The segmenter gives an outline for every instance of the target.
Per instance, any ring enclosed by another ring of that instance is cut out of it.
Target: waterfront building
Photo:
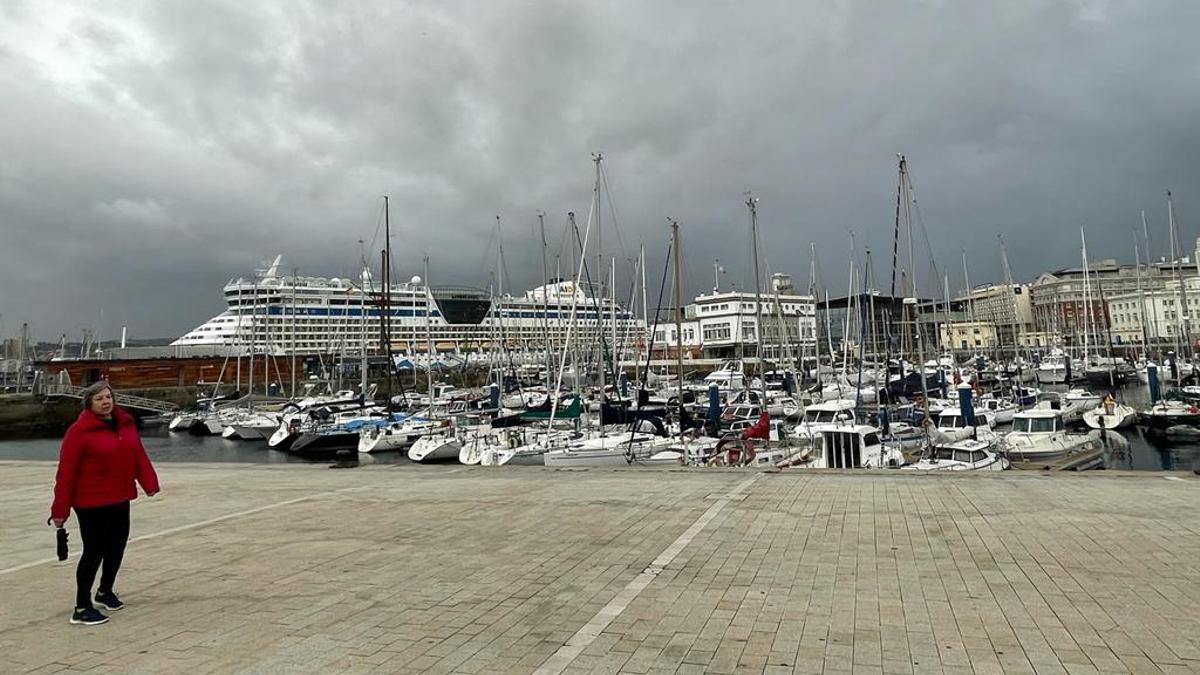
[[[996,324],[989,321],[978,321],[944,322],[940,327],[941,345],[947,345],[952,350],[962,352],[971,352],[991,350],[995,350],[1001,346],[1000,337],[1001,333]]]
[[[1029,284],[983,284],[956,298],[954,301],[964,306],[970,322],[980,324],[971,328],[979,328],[980,333],[973,333],[966,340],[974,346],[974,339],[986,330],[982,324],[989,324],[995,341],[1000,345],[1009,346],[1021,342],[1021,335],[1035,330],[1032,304]],[[953,344],[956,349],[962,349],[960,339],[954,339]]]
[[[1150,264],[1121,264],[1110,258],[1089,263],[1088,277],[1086,286],[1082,267],[1070,267],[1042,274],[1030,286],[1030,298],[1035,329],[1058,335],[1062,346],[1079,346],[1083,344],[1083,332],[1086,324],[1095,334],[1112,328],[1108,302],[1110,298],[1123,297],[1140,291],[1152,293],[1164,291],[1169,283],[1178,278],[1191,278],[1197,275],[1197,267],[1193,258],[1183,257],[1176,261],[1161,260]]]
[[[1200,277],[1193,276],[1179,281],[1167,281],[1162,288],[1109,296],[1107,300],[1107,308],[1111,321],[1111,329],[1113,344],[1121,346],[1150,346],[1182,348],[1189,339],[1195,342],[1200,326]]]
[[[706,359],[763,358],[777,360],[800,357],[800,351],[805,349],[810,356],[817,337],[815,301],[811,296],[795,293],[789,274],[775,274],[761,295],[762,303],[760,308],[753,292],[715,290],[711,293],[701,293],[685,310],[686,319],[682,324],[684,350]],[[674,316],[667,312],[654,327],[654,349],[656,353],[674,355],[676,346]]]

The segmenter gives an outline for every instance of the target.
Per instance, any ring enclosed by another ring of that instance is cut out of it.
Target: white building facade
[[[1118,295],[1107,298],[1107,308],[1111,323],[1112,340],[1115,346],[1144,346],[1148,343],[1153,346],[1170,347],[1177,345],[1182,349],[1189,337],[1194,344],[1200,328],[1200,277],[1193,276],[1179,281],[1169,281],[1160,289]]]
[[[776,360],[801,357],[801,351],[807,349],[810,355],[816,341],[816,305],[813,297],[794,293],[789,275],[777,274],[772,277],[770,287],[762,292],[760,307],[754,293],[717,291],[697,296],[692,304],[685,308],[686,321],[682,323],[682,341],[685,351],[707,359],[729,359],[747,357],[760,357]],[[674,354],[676,344],[674,319],[659,322],[654,333],[654,350]]]

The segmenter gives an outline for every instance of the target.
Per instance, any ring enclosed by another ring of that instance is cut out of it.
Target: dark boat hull
[[[292,454],[303,455],[332,455],[341,450],[357,450],[359,436],[358,432],[339,432],[335,433],[308,433],[302,434],[292,442],[287,451]]]

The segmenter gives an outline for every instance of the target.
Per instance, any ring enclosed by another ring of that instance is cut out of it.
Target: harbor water
[[[164,425],[142,430],[143,443],[153,462],[279,463],[288,462],[304,462],[331,463],[329,458],[313,460],[269,449],[264,441],[244,441],[168,432]],[[1129,443],[1115,443],[1113,449],[1104,452],[1103,467],[1109,469],[1151,471],[1174,471],[1200,469],[1200,443],[1177,443],[1165,444],[1155,437],[1147,436],[1143,427],[1136,426],[1118,431]],[[60,438],[38,438],[34,439],[14,439],[0,441],[0,460],[57,460]],[[1120,399],[1138,409],[1147,408],[1149,396],[1145,385],[1130,384],[1117,393]],[[403,452],[357,455],[362,464],[397,464],[409,462]],[[1065,391],[1066,386],[1050,386],[1043,389]],[[998,427],[998,431],[1004,432],[1008,427]]]

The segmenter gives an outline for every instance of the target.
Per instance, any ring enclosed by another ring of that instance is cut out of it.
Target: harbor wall
[[[39,395],[20,395],[0,396],[0,438],[29,438],[61,435],[77,417],[81,409],[81,400],[68,397],[47,399]],[[170,402],[184,407],[194,402],[198,391],[196,387],[169,387],[165,388],[145,388],[139,389],[119,388],[121,393]],[[128,411],[137,418],[150,414],[137,410]]]
[[[65,378],[73,385],[86,386],[100,380],[107,380],[116,388],[171,388],[215,385],[218,381],[232,384],[239,375],[243,386],[249,381],[251,372],[250,358],[234,359],[219,357],[193,357],[188,358],[101,359],[57,360],[42,364],[50,381]],[[307,360],[302,357],[283,357],[256,358],[253,367],[255,382],[261,385],[267,377],[284,385],[290,382],[295,367],[297,379],[304,379]]]

